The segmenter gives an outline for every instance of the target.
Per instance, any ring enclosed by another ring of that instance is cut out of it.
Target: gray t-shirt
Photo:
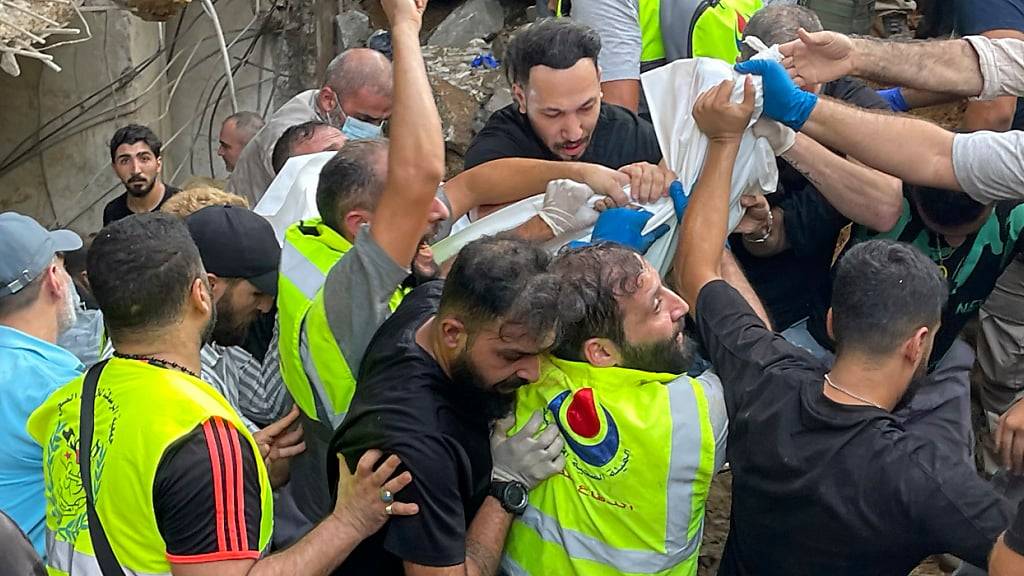
[[[248,200],[251,206],[256,206],[274,179],[275,175],[272,164],[273,149],[281,135],[292,126],[309,121],[321,119],[314,104],[318,90],[308,90],[293,97],[274,113],[266,124],[243,149],[236,166],[228,181],[228,191],[244,197]]]
[[[639,22],[639,7],[638,0],[577,0],[572,6],[572,18],[594,29],[600,35],[602,47],[598,57],[602,82],[622,80],[639,80],[642,48],[641,28]]]
[[[957,180],[964,191],[977,201],[987,203],[1003,200],[1024,200],[1024,132],[1016,131],[1001,133],[983,131],[969,134],[959,134],[954,137],[952,155],[953,168]],[[980,36],[968,36],[963,39],[971,44],[978,56],[980,69],[983,79],[983,88],[980,99],[988,99],[1004,96],[1024,96],[1024,42],[1016,39],[990,39]]]
[[[368,344],[378,328],[391,314],[389,303],[392,295],[409,273],[408,269],[395,263],[370,235],[368,227],[362,227],[354,245],[329,271],[323,287],[324,304],[329,327],[353,375],[357,374]],[[311,381],[320,421],[314,421],[302,415],[306,451],[292,460],[289,491],[295,506],[306,521],[299,520],[301,526],[287,526],[288,533],[302,534],[308,531],[332,509],[326,472],[326,452],[334,430],[344,419],[346,413],[327,413],[328,399],[320,397],[318,391],[326,388],[315,383],[317,375],[310,356],[305,325],[300,336],[300,353],[306,373]]]

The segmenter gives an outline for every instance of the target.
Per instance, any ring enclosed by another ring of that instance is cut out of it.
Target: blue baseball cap
[[[76,233],[69,230],[48,231],[32,218],[15,212],[0,213],[0,298],[16,293],[32,282],[51,262],[57,252],[72,251],[81,248],[83,244],[81,239]]]

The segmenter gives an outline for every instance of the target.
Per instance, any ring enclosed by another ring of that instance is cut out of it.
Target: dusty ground
[[[717,476],[712,486],[708,500],[705,518],[705,532],[700,554],[698,576],[714,576],[717,571],[725,541],[728,533],[732,475],[728,471]],[[941,570],[936,563],[929,561],[922,565],[912,573],[912,576],[944,576],[948,573]]]

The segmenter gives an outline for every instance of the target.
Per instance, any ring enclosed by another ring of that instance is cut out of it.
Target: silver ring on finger
[[[394,497],[391,491],[382,488],[380,492],[380,497],[382,502],[386,504],[390,504],[394,502]]]
[[[393,513],[393,504],[387,504],[384,509],[386,514],[390,517]]]

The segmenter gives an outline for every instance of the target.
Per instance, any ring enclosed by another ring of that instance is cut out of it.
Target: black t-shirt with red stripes
[[[212,417],[167,448],[159,464],[153,486],[154,509],[158,528],[165,542],[168,560],[172,563],[193,563],[258,558],[261,517],[260,479],[253,450],[245,437],[229,422],[219,417]]]

